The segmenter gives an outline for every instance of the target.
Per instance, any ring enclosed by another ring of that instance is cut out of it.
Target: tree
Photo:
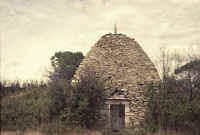
[[[175,74],[179,75],[182,74],[182,78],[181,79],[182,85],[179,86],[181,86],[183,90],[188,91],[189,91],[190,95],[189,93],[189,101],[192,101],[195,95],[198,95],[193,93],[195,92],[199,92],[200,86],[200,59],[198,58],[193,60],[192,60],[180,67],[175,70]]]
[[[73,52],[66,51],[64,52],[56,52],[54,56],[51,57],[51,64],[53,68],[54,71],[51,74],[50,72],[50,76],[49,76],[51,80],[56,80],[60,79],[67,80],[71,80],[76,70],[84,57],[82,53],[81,52],[77,52],[73,53]]]

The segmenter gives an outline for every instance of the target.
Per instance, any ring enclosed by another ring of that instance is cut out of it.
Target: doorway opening
[[[111,127],[113,131],[118,131],[123,128],[125,128],[125,104],[111,104],[110,107],[110,113]]]

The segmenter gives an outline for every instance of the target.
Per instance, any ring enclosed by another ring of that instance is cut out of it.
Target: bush
[[[54,81],[50,83],[50,85],[49,89],[50,89],[48,97],[51,101],[50,106],[50,115],[53,116],[58,116],[58,118],[60,114],[64,109],[67,105],[67,101],[65,100],[70,100],[68,99],[72,97],[70,95],[71,91],[71,87],[69,83],[68,83],[64,80],[59,80],[55,81],[54,83]]]
[[[178,91],[179,87],[177,84],[175,79],[171,78],[167,78],[164,82],[160,82],[159,86],[157,86],[149,85],[149,88],[146,94],[148,98],[148,103],[145,121],[147,127],[149,131],[154,132],[158,130],[160,128],[165,130],[170,129],[176,130],[177,131],[181,130],[190,131],[191,134],[199,134],[200,132],[199,128],[200,122],[200,96],[197,90],[195,94],[196,95],[194,99],[190,102],[188,94],[183,91]]]
[[[105,96],[104,91],[104,86],[103,81],[101,81],[98,77],[97,79],[96,73],[92,72],[86,72],[88,73],[83,76],[81,76],[79,81],[77,82],[73,88],[73,94],[71,102],[69,108],[64,109],[66,110],[68,110],[63,112],[63,116],[64,115],[69,117],[65,117],[71,122],[72,125],[77,126],[83,127],[90,128],[94,127],[97,122],[101,116],[100,111],[104,103]]]

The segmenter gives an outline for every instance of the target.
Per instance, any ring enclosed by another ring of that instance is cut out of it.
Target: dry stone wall
[[[88,69],[95,71],[105,82],[105,86],[109,97],[113,97],[111,96],[118,91],[123,91],[124,97],[130,99],[129,107],[130,112],[126,114],[130,116],[130,120],[133,125],[138,124],[143,119],[145,110],[145,106],[146,102],[144,96],[144,92],[146,85],[150,82],[155,82],[160,80],[159,76],[155,67],[147,55],[136,41],[132,38],[130,38],[123,34],[106,34],[99,39],[97,43],[93,46],[84,59],[76,72],[74,78],[78,80],[80,75],[85,73]]]

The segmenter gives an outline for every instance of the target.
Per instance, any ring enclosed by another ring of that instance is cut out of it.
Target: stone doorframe
[[[131,100],[127,98],[107,98],[105,101],[106,106],[109,108],[107,108],[108,112],[107,113],[108,117],[107,115],[108,120],[107,121],[108,125],[105,127],[111,128],[111,121],[110,110],[110,106],[113,104],[124,104],[125,106],[125,127],[128,127],[130,121],[129,117],[128,113],[129,115],[130,110],[129,103]]]

